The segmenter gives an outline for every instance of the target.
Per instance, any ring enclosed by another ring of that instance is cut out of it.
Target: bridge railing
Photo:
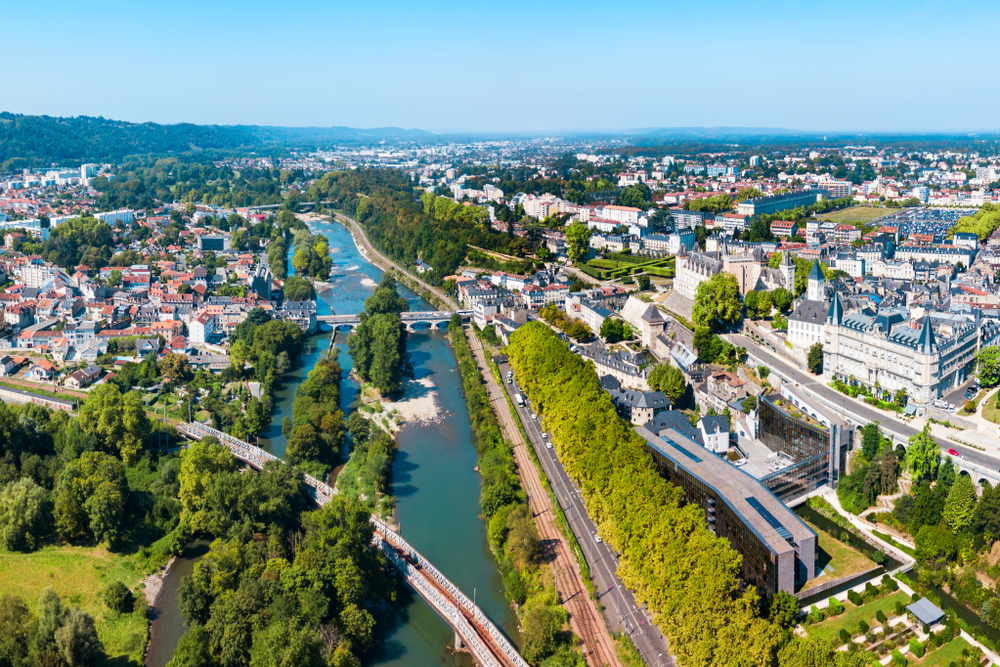
[[[437,608],[439,612],[449,620],[476,656],[478,664],[488,667],[502,667],[496,660],[491,652],[481,642],[478,635],[470,626],[455,604],[450,601],[436,588],[428,583],[422,573],[413,569],[403,556],[398,553],[386,540],[379,540],[383,551],[399,571],[403,573],[409,583],[417,588],[421,594]]]
[[[388,528],[385,523],[371,515],[370,520],[384,539],[403,551],[419,564],[422,571],[428,574],[480,623],[488,632],[498,648],[518,667],[529,667],[527,663],[488,617],[449,580],[397,533]],[[280,461],[281,459],[255,446],[238,439],[231,435],[197,422],[189,422],[178,426],[178,430],[191,437],[199,439],[213,435],[237,457],[260,470],[268,461]],[[311,489],[318,505],[325,505],[337,491],[328,485],[304,474],[304,481]],[[478,647],[488,659],[487,666],[497,663],[482,646]],[[476,634],[466,627],[470,643],[475,644],[478,640]],[[456,608],[456,624],[468,624]],[[399,567],[399,558],[394,558],[394,563]],[[423,585],[433,590],[424,580]],[[436,596],[441,595],[434,589]]]
[[[399,535],[387,527],[384,523],[373,516],[371,520],[379,531],[392,543],[410,555],[420,566],[422,570],[426,572],[446,590],[485,627],[498,646],[510,660],[520,667],[528,667],[527,663],[488,617],[451,582],[427,560],[421,555]]]

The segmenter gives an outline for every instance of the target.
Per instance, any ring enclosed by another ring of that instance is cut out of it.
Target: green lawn
[[[817,535],[819,552],[818,567],[819,576],[807,582],[802,590],[806,590],[832,580],[855,574],[876,567],[876,564],[860,552],[834,538],[833,536],[806,522]]]
[[[943,646],[933,651],[926,653],[922,659],[914,661],[909,655],[910,664],[919,667],[947,667],[952,661],[957,662],[962,656],[963,649],[974,648],[965,639],[958,637]]]
[[[816,218],[841,224],[851,224],[857,222],[867,222],[893,213],[893,209],[880,208],[865,206],[856,206],[815,216]]]
[[[142,570],[133,557],[116,555],[98,547],[70,547],[49,546],[32,553],[22,554],[0,550],[0,593],[21,596],[29,607],[34,608],[43,589],[50,587],[69,605],[77,605],[94,617],[99,635],[110,659],[141,665],[147,642],[148,621],[135,614],[116,615],[107,609],[100,598],[102,592],[112,581],[120,581],[133,590],[144,578]]]
[[[983,404],[982,413],[982,417],[994,423],[1000,424],[1000,409],[997,404],[997,399],[1000,393],[990,395],[987,401]]]
[[[852,633],[856,631],[859,621],[864,620],[872,627],[878,624],[875,620],[877,611],[882,610],[889,619],[894,615],[894,609],[896,601],[908,603],[909,597],[901,591],[897,591],[888,596],[883,597],[866,604],[861,607],[857,607],[849,601],[844,601],[845,612],[840,615],[807,627],[806,631],[811,636],[815,635],[829,641],[836,639],[839,643],[839,631],[843,628]]]

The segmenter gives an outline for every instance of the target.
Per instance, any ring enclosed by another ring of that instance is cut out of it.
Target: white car
[[[536,413],[532,413],[531,415],[531,419],[534,420],[538,419],[537,418],[537,414]]]
[[[594,537],[596,542],[598,543],[602,543],[602,538],[598,535],[595,532]]]
[[[548,449],[552,449],[552,445],[550,441],[546,441],[546,446]]]
[[[541,435],[541,436],[543,439],[547,439],[547,437],[548,437],[546,432],[542,432]]]

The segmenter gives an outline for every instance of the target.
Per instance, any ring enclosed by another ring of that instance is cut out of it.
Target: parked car
[[[954,448],[948,450],[948,454],[952,456],[953,457],[960,457],[960,455]]]

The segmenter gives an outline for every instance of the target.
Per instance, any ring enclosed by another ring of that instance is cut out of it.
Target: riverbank
[[[436,398],[437,388],[433,381],[428,377],[416,379],[407,377],[403,382],[403,392],[397,400],[382,397],[375,388],[362,382],[353,368],[348,377],[362,386],[359,393],[361,415],[374,422],[381,428],[393,434],[397,433],[407,424],[431,423],[443,417],[444,413]]]

